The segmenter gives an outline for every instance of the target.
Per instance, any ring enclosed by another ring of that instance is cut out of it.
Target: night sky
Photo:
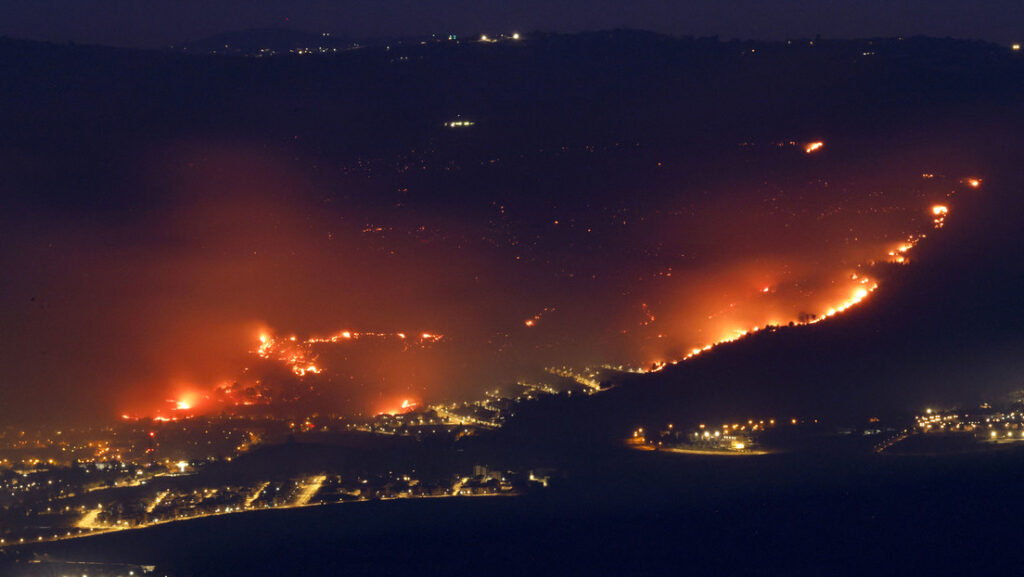
[[[627,27],[683,35],[768,39],[823,37],[882,37],[924,35],[942,37],[981,39],[1005,44],[1019,40],[1024,19],[1024,4],[1015,0],[988,0],[980,3],[957,0],[889,0],[871,3],[858,0],[699,0],[637,0],[479,2],[464,0],[386,0],[374,2],[347,0],[320,0],[298,3],[281,0],[248,1],[244,0],[155,0],[141,3],[130,0],[9,0],[5,3],[0,33],[15,38],[139,47],[161,47],[224,32],[253,28],[280,27],[348,35],[355,37],[459,33],[468,34],[542,30],[564,32]]]

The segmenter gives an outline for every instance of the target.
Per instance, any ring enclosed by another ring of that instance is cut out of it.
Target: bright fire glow
[[[407,398],[402,400],[398,406],[380,411],[376,414],[381,415],[393,415],[391,416],[408,413],[415,411],[418,406],[417,402]]]
[[[828,308],[823,315],[804,321],[794,321],[794,325],[807,325],[817,323],[841,313],[864,300],[878,288],[878,284],[861,275],[853,275],[851,280],[855,280],[863,286],[854,290],[847,300]],[[748,329],[733,329],[731,334],[724,335],[719,339],[712,343],[702,347],[692,348],[688,354],[684,356],[682,360],[686,360],[706,352],[720,345],[733,342],[764,329],[759,326],[755,326]],[[652,364],[654,371],[664,368],[667,364],[663,362],[656,362]]]
[[[824,147],[824,142],[820,141],[811,142],[806,144],[804,149],[805,153],[810,154],[819,150]]]
[[[855,288],[847,300],[828,307],[823,314],[806,320],[794,321],[793,325],[803,325],[814,324],[842,313],[867,299],[878,287],[878,283],[861,274],[852,274],[850,279],[861,285]],[[746,329],[734,329],[713,342],[704,346],[693,348],[680,360],[684,361],[708,351],[719,345],[736,341],[748,335],[763,330],[759,325]],[[908,262],[905,256],[925,235],[921,234],[913,237],[888,252],[889,262],[904,264]],[[935,228],[942,228],[949,213],[948,206],[940,204],[932,205],[931,212],[934,217]],[[654,361],[649,369],[640,369],[636,372],[648,372],[659,371],[669,364],[676,364],[681,361],[667,362],[663,361]],[[980,186],[980,179],[967,179],[967,183],[974,187]],[[771,285],[759,289],[762,294],[769,292]],[[809,144],[807,152],[811,152]]]
[[[394,339],[402,342],[404,348],[415,347],[422,348],[440,341],[445,337],[443,335],[423,332],[417,342],[409,343],[404,332],[390,333],[368,332],[357,332],[349,330],[344,330],[328,337],[312,337],[302,340],[293,336],[286,339],[279,339],[266,333],[259,334],[259,344],[252,353],[263,359],[280,361],[288,366],[293,374],[300,377],[324,373],[324,368],[316,362],[319,356],[314,352],[313,347],[319,345],[335,344],[363,339],[375,339],[383,341]]]
[[[236,381],[222,377],[224,396],[235,404],[267,404],[277,398],[268,386],[246,398],[239,393],[265,374],[268,366],[275,380],[305,380],[301,389],[321,391],[337,384],[344,386],[350,383],[376,394],[395,394],[395,375],[367,378],[357,372],[363,370],[359,356],[373,363],[381,353],[426,349],[446,338],[433,329],[454,335],[445,351],[472,341],[475,353],[490,354],[493,350],[505,355],[506,364],[521,363],[524,349],[537,358],[565,354],[562,343],[580,341],[571,324],[581,325],[579,310],[595,303],[606,304],[611,315],[593,307],[588,311],[596,320],[585,328],[598,339],[605,339],[590,350],[584,341],[577,356],[564,361],[576,368],[619,363],[622,366],[654,370],[700,355],[718,346],[777,326],[810,325],[847,311],[868,299],[880,284],[868,263],[887,262],[908,264],[914,248],[925,234],[908,234],[931,218],[936,228],[942,227],[954,202],[950,188],[960,188],[960,194],[968,194],[967,187],[979,188],[978,177],[948,180],[953,185],[947,189],[942,183],[948,177],[915,171],[910,174],[916,195],[912,204],[886,200],[886,205],[898,208],[893,214],[913,214],[914,221],[901,223],[904,228],[886,230],[885,236],[864,234],[862,228],[849,228],[847,242],[850,247],[858,240],[855,235],[861,234],[859,252],[846,256],[839,267],[828,260],[833,254],[818,252],[813,265],[795,260],[753,265],[743,262],[735,267],[739,271],[713,277],[708,289],[678,287],[687,276],[681,265],[671,274],[675,261],[666,261],[655,274],[645,261],[637,261],[635,283],[631,278],[627,291],[616,292],[628,298],[628,309],[614,310],[614,304],[605,301],[572,302],[579,294],[582,301],[590,287],[606,286],[609,293],[622,290],[613,278],[604,285],[599,273],[594,284],[584,286],[577,276],[570,296],[539,293],[538,302],[515,303],[491,319],[499,319],[504,327],[489,327],[486,336],[469,322],[435,326],[436,321],[447,323],[452,314],[438,314],[397,325],[407,332],[360,332],[354,318],[348,328],[325,336],[294,335],[295,327],[286,327],[281,337],[268,328],[247,333],[252,355],[269,362],[249,365],[253,371]],[[445,394],[434,385],[450,376],[436,369],[451,360],[396,363],[403,372],[400,390],[425,395]],[[216,403],[202,398],[182,397],[179,390],[172,393],[173,403],[157,413],[162,420],[184,419],[198,408],[208,412],[219,410]],[[359,408],[368,412],[387,406],[389,414],[408,410],[416,404],[407,399],[384,396],[385,403],[371,400]],[[665,228],[651,225],[666,253],[672,250]],[[802,147],[809,154],[822,149],[824,142],[805,143]],[[494,370],[473,376],[496,380],[505,376]],[[820,221],[834,216],[823,208],[814,214]],[[737,219],[736,234],[740,235],[739,226],[760,222],[747,219]],[[148,414],[126,406],[126,416]],[[547,316],[546,313],[556,309],[537,305],[557,304],[559,311]],[[790,144],[799,159],[800,142]],[[780,216],[793,207],[774,208]],[[821,230],[832,231],[832,222],[826,221]],[[580,232],[593,223],[576,224]],[[616,228],[627,216],[616,216]],[[367,349],[355,343],[372,341]],[[622,316],[609,322],[599,317]],[[708,261],[716,256],[709,246]],[[687,315],[697,321],[685,325]]]
[[[527,327],[533,327],[537,325],[537,324],[546,313],[554,312],[556,309],[553,307],[545,307],[543,310],[536,314],[531,318],[524,320],[524,325]]]

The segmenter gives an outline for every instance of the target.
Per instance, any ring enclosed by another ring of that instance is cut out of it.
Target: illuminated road
[[[434,410],[447,424],[470,425],[474,425],[491,428],[499,428],[499,425],[491,422],[477,419],[467,416],[458,415],[451,412],[442,405],[432,405],[428,407]]]
[[[584,386],[594,392],[599,392],[602,390],[601,383],[594,377],[579,373],[570,369],[564,367],[562,368],[549,368],[545,370],[549,373],[561,377],[571,379],[579,384]],[[592,368],[589,372],[595,372]]]
[[[156,508],[170,492],[169,490],[162,492],[158,494],[151,504],[146,508],[146,513],[152,513]]]
[[[658,451],[686,454],[718,456],[742,456],[765,455],[771,454],[771,451],[759,450],[745,450],[741,451],[723,450],[708,450],[692,449],[670,448],[659,448]]]
[[[270,485],[269,481],[263,483],[255,490],[251,496],[246,499],[244,506],[247,509],[252,507],[252,505],[258,498],[266,488]]]
[[[904,430],[898,435],[888,439],[875,447],[875,453],[881,454],[888,449],[904,440],[910,436],[912,432],[908,430]]]
[[[322,475],[309,478],[298,494],[292,506],[299,507],[309,504],[313,497],[320,489],[323,483],[326,479],[326,475]]]
[[[460,491],[463,484],[468,481],[468,477],[463,477],[453,485],[452,491],[453,495],[458,495]]]
[[[306,502],[299,505],[297,501],[292,504],[280,506],[254,509],[250,508],[240,508],[230,511],[213,512],[190,515],[184,515],[174,518],[158,520],[134,525],[108,525],[97,523],[96,519],[103,509],[99,508],[88,511],[74,526],[85,531],[81,533],[68,532],[62,536],[56,534],[51,537],[40,537],[36,539],[21,539],[9,542],[0,538],[0,549],[30,543],[52,542],[83,538],[115,532],[139,530],[155,526],[216,516],[231,515],[258,510],[280,510],[337,505],[344,503],[312,503]],[[403,499],[433,499],[479,497],[513,497],[519,494],[515,492],[505,493],[488,493],[469,495],[459,495],[456,488],[451,495],[419,495],[396,497],[382,497],[378,500],[385,501]],[[313,477],[321,480],[305,486],[304,492],[312,487],[318,490],[323,481],[322,477]],[[461,490],[462,481],[454,486]],[[368,502],[367,498],[355,502]],[[309,495],[309,499],[315,494],[315,490]]]
[[[98,517],[102,512],[102,508],[97,508],[89,511],[76,523],[75,527],[82,529],[96,530],[109,529],[108,525],[101,524],[96,521]]]
[[[654,447],[650,445],[633,445],[629,445],[633,450],[664,452],[708,456],[752,456],[773,454],[773,451],[761,450],[745,450],[741,451],[723,450],[682,449],[678,448]]]

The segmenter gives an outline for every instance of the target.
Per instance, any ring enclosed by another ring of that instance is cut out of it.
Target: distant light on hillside
[[[806,144],[804,149],[806,154],[810,154],[815,152],[819,150],[824,147],[824,142],[820,141],[812,142]]]

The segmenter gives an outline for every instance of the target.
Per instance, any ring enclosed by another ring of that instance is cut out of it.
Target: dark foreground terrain
[[[1024,507],[1017,495],[1024,468],[1019,449],[943,458],[798,454],[735,458],[696,457],[651,453],[616,453],[614,470],[602,462],[575,470],[549,490],[523,497],[431,499],[358,503],[297,510],[249,513],[41,546],[10,553],[27,557],[45,552],[58,559],[115,561],[158,565],[157,573],[172,576],[406,574],[598,574],[661,575],[668,574],[823,575],[902,574],[1012,568],[1020,556],[1017,544]],[[24,568],[11,566],[3,574],[17,575]]]

